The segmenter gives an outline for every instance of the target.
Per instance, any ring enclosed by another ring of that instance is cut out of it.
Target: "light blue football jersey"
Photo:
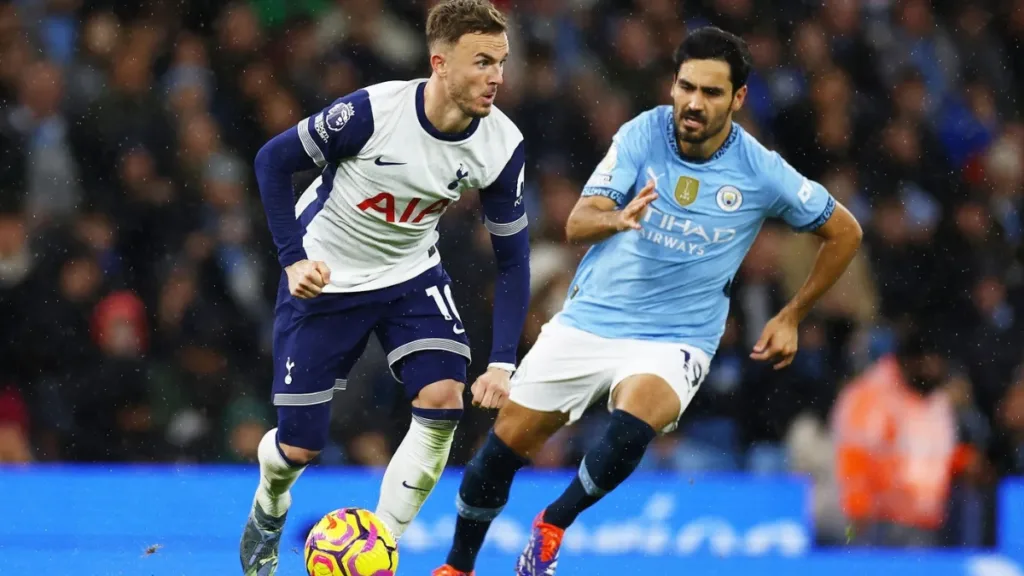
[[[591,247],[580,264],[557,321],[603,337],[675,342],[696,346],[713,357],[724,331],[729,307],[729,286],[766,218],[779,218],[798,231],[812,231],[827,221],[835,207],[835,201],[821,185],[802,176],[778,154],[767,149],[734,122],[725,144],[706,162],[681,158],[676,141],[671,106],[661,106],[645,112],[623,125],[583,190],[583,196],[600,195],[612,198],[622,208],[652,179],[659,197],[646,209],[641,230],[621,232]]]

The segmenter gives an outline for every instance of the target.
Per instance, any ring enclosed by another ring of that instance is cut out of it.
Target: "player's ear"
[[[432,71],[440,77],[443,78],[447,75],[447,61],[444,54],[439,51],[433,50],[431,51],[430,62]]]
[[[747,84],[738,89],[735,93],[732,104],[732,111],[736,112],[740,110],[744,104],[748,89]]]

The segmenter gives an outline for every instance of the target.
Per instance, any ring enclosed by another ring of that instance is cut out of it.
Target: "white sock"
[[[376,514],[388,527],[396,539],[400,537],[410,523],[415,517],[432,490],[446,465],[450,451],[457,421],[428,420],[414,415],[411,425],[403,441],[391,459],[383,479]]]
[[[306,467],[295,468],[288,464],[279,451],[276,438],[277,431],[275,427],[264,435],[258,447],[258,457],[260,464],[260,482],[255,495],[255,500],[266,514],[273,517],[282,517],[288,510],[291,503],[290,488]]]

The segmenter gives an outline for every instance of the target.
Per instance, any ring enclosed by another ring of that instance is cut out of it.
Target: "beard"
[[[493,105],[483,106],[477,103],[478,97],[473,94],[473,89],[469,86],[454,86],[449,91],[449,97],[463,113],[469,118],[480,119],[488,116],[491,112]]]
[[[718,135],[726,128],[729,115],[725,114],[719,118],[711,118],[710,120],[704,112],[692,111],[684,111],[676,114],[676,131],[679,139],[684,142],[694,144],[700,144]],[[684,120],[692,120],[701,124],[701,128],[694,128],[686,126]]]

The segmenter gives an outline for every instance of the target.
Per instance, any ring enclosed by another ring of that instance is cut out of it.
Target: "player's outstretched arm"
[[[775,370],[783,368],[791,363],[797,351],[798,326],[817,302],[835,283],[844,272],[860,247],[863,233],[859,224],[851,213],[837,201],[832,214],[814,233],[824,240],[815,260],[812,270],[802,286],[788,304],[771,320],[767,323],[751,355],[752,359],[773,362]]]
[[[576,204],[568,219],[566,226],[566,237],[568,241],[576,243],[594,243],[599,242],[619,232],[627,230],[639,230],[641,226],[640,222],[648,205],[658,197],[653,180],[648,182],[627,205],[620,209],[612,198],[601,196],[583,196]]]

